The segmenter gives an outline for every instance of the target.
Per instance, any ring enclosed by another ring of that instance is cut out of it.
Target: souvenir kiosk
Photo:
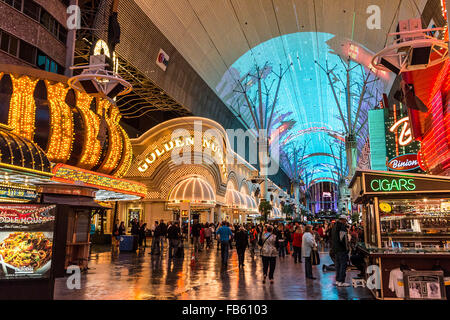
[[[373,275],[379,274],[379,277],[368,275],[367,281],[368,287],[372,287],[371,291],[377,299],[444,299],[449,296],[448,291],[450,264],[450,177],[377,171],[357,171],[350,184],[353,203],[360,205],[364,227],[364,243],[360,243],[357,248],[364,254],[366,266],[372,266]]]

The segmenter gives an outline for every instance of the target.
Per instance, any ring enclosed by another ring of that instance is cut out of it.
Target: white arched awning
[[[239,192],[235,190],[231,189],[227,189],[225,200],[226,200],[226,205],[227,207],[241,210],[247,210],[247,203],[246,196]]]
[[[278,208],[274,206],[272,209],[273,218],[281,218],[281,210]]]
[[[169,196],[169,205],[175,205],[184,202],[188,202],[195,206],[210,207],[215,207],[216,199],[214,191],[210,184],[207,181],[200,177],[190,177],[184,180],[183,180],[176,185],[172,190]]]
[[[248,212],[254,213],[258,213],[258,208],[256,202],[252,197],[248,195],[244,195],[244,196],[246,200],[246,204]]]

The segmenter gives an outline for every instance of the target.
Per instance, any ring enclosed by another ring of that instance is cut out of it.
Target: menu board
[[[0,204],[0,280],[8,279],[31,278],[48,278],[50,274],[52,260],[54,228],[55,224],[56,205],[20,204]]]

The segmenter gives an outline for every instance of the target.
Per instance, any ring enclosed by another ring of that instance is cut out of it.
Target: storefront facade
[[[258,173],[257,169],[244,160],[231,149],[227,134],[223,127],[216,122],[209,119],[197,117],[184,117],[162,123],[148,131],[137,139],[131,139],[134,155],[132,164],[125,178],[144,184],[147,188],[147,194],[143,200],[120,202],[118,219],[127,223],[133,214],[150,227],[157,220],[171,221],[178,220],[183,209],[181,203],[190,202],[195,208],[191,210],[194,218],[198,218],[200,223],[221,221],[226,220],[232,223],[247,223],[247,215],[257,214],[259,184],[252,183],[251,178]],[[170,197],[175,190],[188,179],[197,178],[202,179],[211,189],[214,195],[214,204],[206,209],[195,206],[195,202],[203,201],[202,196],[195,198],[195,188],[186,188],[184,195],[176,199]]]

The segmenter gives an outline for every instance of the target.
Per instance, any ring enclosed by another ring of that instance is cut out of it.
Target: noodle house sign
[[[56,206],[52,205],[14,204],[0,204],[0,280],[9,279],[18,279],[27,278],[31,279],[48,278],[50,273],[52,260],[54,224],[55,220]]]
[[[412,192],[416,193],[423,192],[439,192],[450,191],[450,180],[431,178],[428,179],[411,175],[399,176],[391,175],[364,174],[364,177],[366,193],[407,193]]]

